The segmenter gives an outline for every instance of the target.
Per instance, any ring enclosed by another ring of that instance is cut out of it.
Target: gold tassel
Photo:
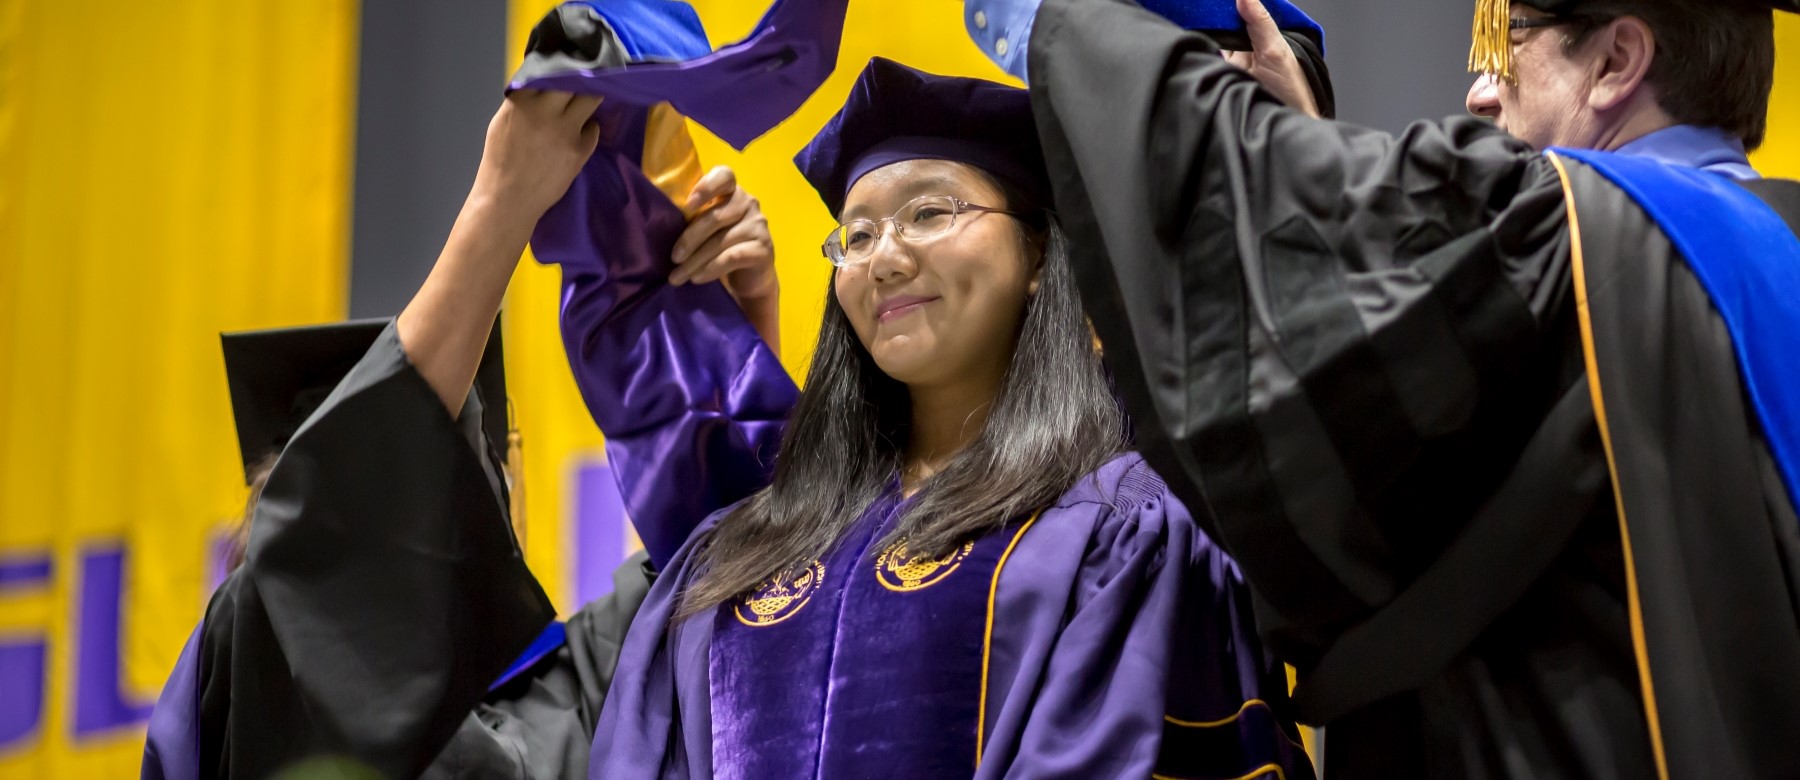
[[[508,398],[508,429],[505,471],[509,482],[511,522],[519,548],[523,554],[526,542],[526,512],[524,469],[522,450],[522,435],[513,420],[511,400]]]
[[[1472,43],[1469,60],[1469,72],[1494,76],[1508,83],[1516,83],[1511,56],[1510,0],[1477,0],[1472,32]]]

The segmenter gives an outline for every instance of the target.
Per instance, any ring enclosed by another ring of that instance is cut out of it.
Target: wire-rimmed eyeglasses
[[[1018,216],[1014,211],[972,204],[949,195],[925,195],[911,200],[889,217],[878,220],[858,219],[841,224],[832,231],[822,246],[823,255],[836,267],[847,268],[866,262],[872,255],[881,238],[884,223],[891,224],[897,237],[914,243],[946,233],[955,225],[957,216],[964,212],[989,212]]]

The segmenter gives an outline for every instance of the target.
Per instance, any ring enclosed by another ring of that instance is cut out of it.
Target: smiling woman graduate
[[[841,223],[822,242],[834,275],[806,387],[783,434],[772,485],[706,519],[672,555],[631,628],[596,736],[593,777],[852,777],[903,770],[920,777],[1018,776],[1230,778],[1261,772],[1311,776],[1282,708],[1285,679],[1262,651],[1249,622],[1249,596],[1234,566],[1135,454],[1079,304],[1060,227],[1053,213],[1025,91],[979,80],[934,76],[878,58],[865,70],[844,107],[797,158],[797,164]],[[738,386],[758,379],[720,369],[694,374]]]

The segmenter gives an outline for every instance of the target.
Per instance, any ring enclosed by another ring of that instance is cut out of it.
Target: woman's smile
[[[885,323],[891,320],[917,311],[927,304],[939,300],[941,296],[897,295],[880,301],[877,307],[877,318],[879,322]]]

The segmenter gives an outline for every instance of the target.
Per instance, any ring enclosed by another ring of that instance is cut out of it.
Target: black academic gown
[[[500,686],[488,689],[554,617],[554,609],[525,566],[512,535],[498,459],[481,437],[479,400],[472,395],[457,423],[408,361],[391,327],[288,445],[260,497],[245,562],[214,595],[196,642],[195,680],[169,682],[197,686],[198,774],[202,777],[264,777],[304,761],[332,758],[391,777],[584,778],[600,703],[611,679],[623,634],[648,588],[651,574],[640,555],[618,569],[614,594],[589,604],[567,623],[567,643]]]
[[[1414,125],[1398,137],[1295,114],[1220,57],[1213,43],[1117,0],[1044,0],[1030,46],[1033,104],[1087,307],[1136,424],[1142,452],[1239,561],[1255,593],[1259,623],[1272,648],[1302,673],[1296,700],[1310,721],[1326,726],[1327,776],[1656,778],[1660,754],[1674,777],[1800,777],[1800,744],[1787,733],[1800,718],[1800,635],[1795,606],[1800,558],[1791,503],[1742,404],[1728,339],[1663,235],[1618,189],[1572,163],[1596,233],[1621,257],[1660,259],[1652,294],[1683,298],[1682,307],[1615,304],[1615,336],[1693,345],[1688,357],[1634,366],[1636,387],[1684,387],[1660,397],[1669,418],[1697,419],[1708,435],[1671,450],[1659,487],[1684,492],[1682,509],[1634,509],[1633,520],[1680,532],[1632,534],[1638,569],[1628,565],[1613,484],[1593,412],[1574,302],[1564,189],[1549,160],[1477,118]]]
[[[588,766],[598,716],[613,679],[625,634],[656,576],[645,553],[641,551],[628,558],[613,574],[614,591],[589,603],[567,621],[567,642],[546,658],[537,661],[518,676],[493,689],[461,724],[455,735],[422,775],[429,780],[457,778],[514,778],[583,780],[589,776]]]

